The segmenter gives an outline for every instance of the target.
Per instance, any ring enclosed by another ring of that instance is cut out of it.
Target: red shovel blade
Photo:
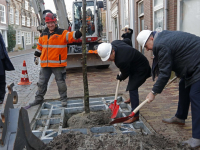
[[[111,109],[112,113],[113,111],[117,104],[116,105],[117,101],[118,100],[114,100],[114,103],[111,103],[109,107]]]
[[[118,113],[119,108],[119,104],[118,106],[117,104],[112,112],[112,116],[111,117],[112,119],[116,117]]]
[[[118,123],[121,123],[128,120],[134,116],[135,114],[133,111],[129,116],[125,117],[118,118],[114,120],[111,122],[110,121],[110,125]]]

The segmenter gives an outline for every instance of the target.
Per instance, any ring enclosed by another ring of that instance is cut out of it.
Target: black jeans
[[[6,85],[5,78],[6,80],[5,75],[5,73],[4,75],[0,75],[0,101],[4,100],[4,97],[6,92],[5,87],[6,89]]]

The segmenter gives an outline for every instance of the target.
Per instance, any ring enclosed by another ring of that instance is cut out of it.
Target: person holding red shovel
[[[147,96],[148,102],[152,102],[155,98],[155,94],[161,93],[168,81],[171,75],[171,71],[175,72],[177,76],[181,78],[179,85],[179,97],[178,108],[176,113],[174,117],[161,120],[165,123],[184,125],[187,118],[190,103],[191,103],[192,119],[192,138],[186,141],[182,142],[182,144],[189,144],[193,148],[200,147],[200,85],[200,37],[189,33],[178,31],[171,31],[153,32],[149,30],[143,30],[138,34],[137,39],[138,43],[144,48],[145,47],[147,51],[152,50],[154,57],[152,71],[154,80],[156,75],[158,75],[158,78],[151,91]]]
[[[137,50],[130,46],[131,40],[126,38],[127,39],[121,40],[116,40],[111,43],[101,43],[98,47],[97,51],[99,56],[100,56],[102,61],[114,61],[116,66],[120,69],[121,74],[117,76],[117,80],[121,80],[119,81],[125,80],[129,76],[129,80],[128,85],[126,90],[129,91],[131,103],[132,111],[139,105],[139,99],[138,88],[145,82],[147,78],[151,76],[151,69],[148,61],[146,57],[141,53]],[[123,123],[132,123],[139,120],[139,112],[135,114],[136,115]]]

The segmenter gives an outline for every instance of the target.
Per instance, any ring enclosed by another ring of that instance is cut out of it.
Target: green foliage
[[[33,45],[35,46],[32,46],[32,49],[36,49],[37,45]]]
[[[23,48],[19,46],[18,49],[19,50],[23,50]]]
[[[8,51],[12,51],[16,44],[16,30],[14,30],[14,28],[10,25],[9,24],[7,33],[8,45]]]

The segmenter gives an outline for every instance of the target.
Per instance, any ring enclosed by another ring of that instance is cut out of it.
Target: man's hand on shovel
[[[148,99],[148,103],[152,102],[155,98],[155,95],[151,92],[147,95],[146,99]]]

